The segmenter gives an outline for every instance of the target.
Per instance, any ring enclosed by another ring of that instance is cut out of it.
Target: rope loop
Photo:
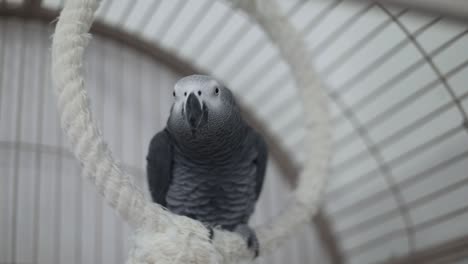
[[[82,165],[84,173],[111,206],[135,229],[134,246],[129,255],[128,263],[200,263],[235,263],[250,261],[254,254],[247,249],[242,238],[237,234],[221,230],[214,230],[214,240],[210,242],[208,230],[199,222],[186,217],[174,215],[157,204],[145,200],[143,193],[133,184],[132,178],[114,159],[111,152],[93,118],[82,72],[83,53],[90,40],[89,30],[93,22],[94,13],[98,6],[99,0],[68,0],[58,20],[53,38],[52,51],[52,74],[62,128],[70,141],[74,154]],[[330,120],[327,100],[311,62],[312,57],[302,37],[281,13],[275,1],[267,0],[232,0],[235,6],[254,18],[263,29],[272,42],[277,45],[280,53],[288,64],[301,95],[306,127],[305,146],[309,154],[299,177],[298,185],[287,207],[270,222],[254,228],[259,240],[261,255],[270,251],[284,241],[294,228],[309,221],[317,211],[325,187],[327,166],[330,153]]]

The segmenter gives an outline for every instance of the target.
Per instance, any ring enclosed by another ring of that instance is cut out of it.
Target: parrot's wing
[[[149,188],[153,201],[163,206],[166,206],[166,195],[172,179],[172,171],[173,149],[172,140],[168,132],[164,129],[155,135],[152,139],[149,147],[149,151],[147,157],[147,175]]]
[[[256,200],[259,197],[261,192],[265,176],[267,162],[268,156],[268,150],[267,145],[261,135],[257,133],[255,133],[255,145],[257,152],[257,156],[255,160],[257,174],[256,175]]]

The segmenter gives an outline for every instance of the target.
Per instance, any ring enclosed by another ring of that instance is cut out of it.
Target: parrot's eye
[[[184,92],[184,96],[187,96],[187,92]]]
[[[200,91],[198,91],[198,95],[201,96],[202,92]]]
[[[215,92],[217,94],[219,94],[219,89],[220,88],[216,87]]]
[[[175,98],[176,94],[175,91],[173,91],[173,95]]]

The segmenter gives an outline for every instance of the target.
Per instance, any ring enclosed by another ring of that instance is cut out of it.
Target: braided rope
[[[102,138],[101,133],[94,123],[81,71],[82,65],[83,53],[90,39],[89,31],[98,2],[97,0],[68,0],[60,15],[53,38],[52,51],[52,70],[62,127],[70,142],[75,155],[82,165],[84,173],[89,180],[93,182],[106,201],[132,226],[136,229],[134,248],[130,253],[128,263],[188,263],[237,263],[250,260],[252,255],[239,235],[221,230],[215,230],[214,239],[211,243],[207,229],[199,222],[189,218],[172,214],[160,206],[145,200],[141,191],[132,183],[131,178],[114,159],[109,148]],[[326,96],[320,88],[320,84],[310,61],[311,57],[301,37],[280,13],[275,1],[259,0],[242,0],[237,3],[238,7],[257,20],[272,41],[278,45],[280,53],[289,64],[297,85],[300,89],[305,113],[306,131],[305,145],[308,152],[308,159],[299,178],[299,183],[288,207],[271,222],[255,228],[260,243],[262,255],[273,248],[286,238],[293,228],[309,221],[311,216],[316,213],[325,186],[326,170],[330,148],[330,130]],[[185,250],[179,250],[182,244]]]
[[[257,234],[263,251],[274,248],[298,226],[302,223],[310,222],[311,217],[317,212],[326,183],[327,167],[330,154],[331,135],[330,128],[330,119],[328,109],[328,99],[321,88],[320,79],[316,74],[311,62],[312,55],[306,46],[302,37],[289,22],[285,16],[281,15],[278,7],[274,1],[262,0],[253,1],[241,0],[239,7],[255,19],[260,24],[271,41],[276,44],[282,56],[289,65],[299,91],[304,111],[305,132],[304,146],[308,155],[289,205],[278,217],[274,218],[272,222],[257,229]]]

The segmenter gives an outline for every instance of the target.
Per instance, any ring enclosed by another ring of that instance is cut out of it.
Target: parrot
[[[241,115],[241,111],[232,93],[228,88],[212,77],[204,75],[191,75],[182,78],[175,83],[173,93],[173,101],[165,127],[154,135],[150,142],[147,157],[147,180],[152,200],[175,214],[185,216],[202,222],[210,232],[210,239],[213,239],[213,227],[238,233],[246,241],[248,248],[258,256],[259,244],[255,233],[248,223],[261,192],[265,176],[268,156],[267,144],[261,135],[248,124]]]

